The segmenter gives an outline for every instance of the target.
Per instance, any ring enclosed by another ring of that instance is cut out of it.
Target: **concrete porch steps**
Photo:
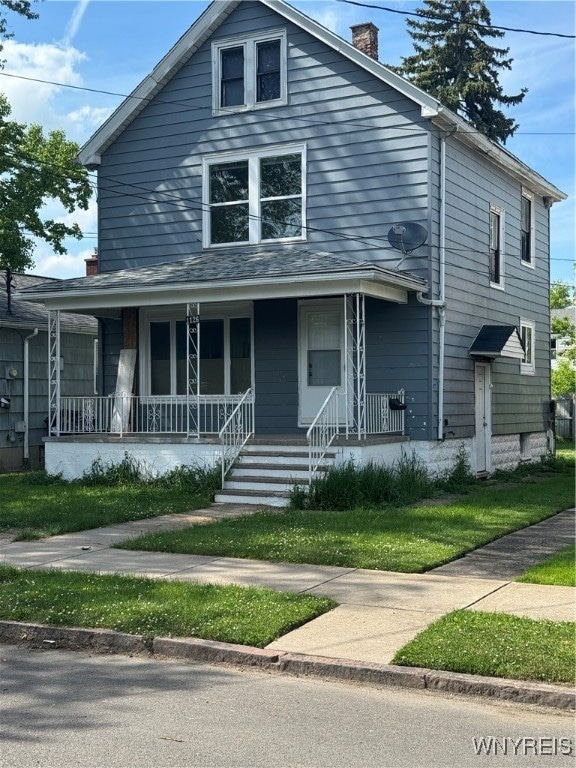
[[[280,441],[264,443],[249,442],[245,447],[225,480],[223,489],[215,495],[216,502],[245,504],[280,507],[288,506],[290,493],[296,484],[307,485],[309,480],[309,456],[307,447],[300,439],[289,445],[285,439]],[[324,471],[333,465],[336,455],[334,451],[329,451],[324,459],[322,469]]]

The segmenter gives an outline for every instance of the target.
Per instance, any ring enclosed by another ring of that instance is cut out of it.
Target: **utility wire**
[[[453,22],[455,24],[463,24],[480,29],[488,30],[492,29],[511,32],[570,39],[575,39],[576,35],[571,35],[560,33],[531,30],[523,28],[515,28],[491,24],[489,25],[476,22],[470,22],[448,16],[435,15],[422,12],[414,12],[406,11],[360,1],[361,0],[336,0],[337,2],[384,11],[397,14],[416,17],[420,19],[428,19],[432,20]]]
[[[211,112],[209,107],[192,105],[191,101],[205,101],[201,96],[186,101],[161,99],[156,96],[144,97],[63,83],[46,79],[14,74],[0,70],[0,77],[5,77],[44,84],[102,95],[112,96],[124,99],[129,99],[143,103],[145,106],[153,102],[157,104],[165,104],[171,106],[180,106],[190,110]],[[340,126],[344,125],[369,130],[398,130],[419,133],[424,133],[426,129],[415,126],[390,125],[386,126],[365,123],[349,120],[322,120],[315,118],[292,114],[289,119],[315,125]],[[530,132],[515,131],[514,136],[525,135],[564,135],[571,136],[576,134],[572,131],[567,132],[537,131]],[[277,116],[268,114],[259,109],[254,119],[278,120]],[[483,134],[471,126],[460,133]],[[223,108],[219,110],[233,116],[238,114],[237,110]],[[452,133],[451,129],[441,129],[435,125],[434,131],[448,134]],[[376,116],[373,120],[380,120],[381,116]],[[317,110],[317,106],[315,103],[313,107]]]

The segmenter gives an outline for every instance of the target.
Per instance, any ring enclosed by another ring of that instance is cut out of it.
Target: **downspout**
[[[445,349],[446,302],[445,293],[445,276],[446,256],[445,252],[446,238],[446,142],[449,136],[453,135],[457,129],[441,135],[440,176],[440,190],[439,255],[439,298],[436,300],[425,298],[421,291],[416,294],[417,300],[422,304],[438,308],[439,326],[438,379],[438,415],[437,438],[441,442],[444,438],[444,383]]]
[[[38,328],[35,328],[33,332],[23,340],[23,363],[24,367],[23,378],[23,396],[24,402],[23,406],[24,426],[24,442],[23,455],[24,461],[29,461],[29,341],[34,337],[38,335]]]

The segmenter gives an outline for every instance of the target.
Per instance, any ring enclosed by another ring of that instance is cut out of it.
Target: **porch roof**
[[[277,298],[323,296],[345,293],[360,293],[399,303],[406,303],[409,292],[427,292],[427,282],[411,273],[387,269],[373,262],[352,260],[347,257],[307,249],[275,248],[244,253],[217,251],[205,251],[196,256],[173,262],[103,273],[93,276],[46,282],[24,291],[27,300],[41,302],[49,309],[71,310],[110,314],[123,307],[180,304],[188,302],[217,302]]]

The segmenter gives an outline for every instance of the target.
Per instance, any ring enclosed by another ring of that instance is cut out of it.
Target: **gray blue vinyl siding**
[[[259,301],[254,303],[254,333],[255,383],[256,400],[255,407],[255,428],[257,434],[285,434],[305,432],[298,428],[298,304],[296,300],[281,300]]]
[[[201,215],[202,193],[202,156],[221,152],[250,150],[294,142],[307,144],[307,200],[308,246],[337,253],[343,250],[360,258],[387,259],[393,256],[386,238],[392,224],[408,219],[428,226],[428,123],[421,118],[419,107],[304,31],[292,25],[268,9],[251,2],[243,2],[215,32],[214,39],[280,27],[287,29],[289,105],[239,114],[212,116],[210,40],[205,43],[103,155],[99,175],[100,263],[103,271],[177,260],[198,253],[202,247]],[[428,269],[420,259],[404,265],[425,277]],[[225,258],[224,252],[214,249],[214,258]]]
[[[414,103],[302,29],[255,2],[247,0],[239,5],[103,154],[99,174],[99,265],[102,272],[174,262],[202,251],[202,161],[205,156],[262,149],[294,143],[307,145],[307,240],[303,247],[374,261],[392,269],[400,262],[400,254],[390,248],[386,237],[391,226],[404,220],[422,224],[429,232],[427,243],[403,261],[401,268],[429,281],[428,298],[439,299],[441,137]],[[520,361],[499,359],[492,363],[493,432],[497,435],[543,430],[549,393],[548,216],[541,198],[535,197],[536,266],[533,271],[520,264],[520,184],[454,136],[446,139],[446,306],[443,426],[446,439],[461,439],[475,434],[474,363],[467,351],[483,323],[518,325],[521,317],[536,323],[536,375],[520,375]],[[411,298],[406,306],[368,299],[366,331],[367,392],[406,390],[406,430],[412,439],[436,439],[438,427],[439,355],[439,312]],[[288,103],[284,106],[213,117],[211,41],[281,28],[286,30],[288,46]],[[298,432],[298,307],[296,299],[254,303],[254,343],[257,433]],[[488,269],[488,223],[491,202],[505,211],[505,244],[504,291],[490,287]],[[113,392],[123,329],[116,320],[102,324],[103,392]],[[255,247],[213,248],[214,260]]]
[[[446,322],[445,411],[447,437],[465,437],[474,434],[474,362],[466,353],[482,324],[520,325],[520,317],[535,322],[535,375],[520,375],[520,361],[498,358],[492,364],[492,432],[496,435],[545,430],[549,387],[549,321],[548,298],[549,275],[548,240],[549,231],[548,215],[541,198],[535,197],[535,269],[527,268],[520,261],[520,204],[523,186],[454,140],[449,140],[447,146],[447,175]],[[488,265],[489,204],[498,205],[504,212],[504,290],[490,286]]]
[[[0,395],[11,397],[10,410],[0,409],[0,471],[21,469],[23,459],[23,433],[14,431],[18,423],[24,421],[23,341],[34,329],[0,327],[0,370],[2,374],[0,381]],[[48,349],[47,332],[40,330],[38,335],[29,340],[29,435],[30,457],[33,466],[40,462],[43,438],[47,436],[48,396]],[[61,396],[89,396],[94,394],[94,335],[62,331],[61,336],[61,356],[63,360],[63,368],[61,372]],[[17,374],[13,380],[4,379],[5,368],[16,368]]]

